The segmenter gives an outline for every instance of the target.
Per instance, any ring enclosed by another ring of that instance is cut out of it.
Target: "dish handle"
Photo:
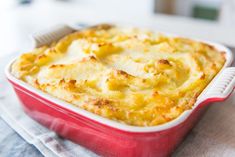
[[[211,84],[205,91],[205,93],[201,93],[203,94],[199,97],[199,104],[208,104],[209,102],[213,102],[222,101],[229,97],[230,93],[231,95],[235,87],[235,67],[227,67],[229,68],[225,68],[215,79]]]
[[[33,44],[33,48],[37,48],[42,46],[45,45],[51,44],[52,42],[57,41],[68,34],[72,33],[72,32],[80,30],[89,26],[88,24],[81,23],[77,23],[79,24],[67,25],[65,24],[56,26],[46,30],[39,31],[38,33],[34,33],[31,37]]]

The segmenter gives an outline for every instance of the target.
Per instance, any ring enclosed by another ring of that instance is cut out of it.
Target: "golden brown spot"
[[[36,58],[39,59],[45,58],[48,57],[44,54],[40,55]]]
[[[203,78],[204,80],[206,76],[204,72],[201,77],[199,78],[203,80]]]
[[[113,101],[109,101],[111,100],[100,98],[102,99],[93,99],[89,100],[88,104],[89,103],[93,105],[98,107],[99,108],[110,105],[112,102]]]
[[[139,36],[136,35],[132,36],[132,38],[137,39],[138,37]],[[130,36],[130,38],[131,38],[131,37]]]
[[[98,42],[98,47],[101,47],[107,45],[112,45],[110,43],[100,42],[99,44]]]
[[[97,61],[96,57],[94,56],[90,56],[82,58],[81,62],[85,62],[90,60]]]
[[[162,114],[161,116],[167,121],[170,121],[172,118],[165,116],[167,115]]]
[[[146,81],[146,79],[142,79],[142,82],[145,83]]]
[[[64,88],[65,89],[72,92],[77,93],[83,92],[82,91],[83,89],[76,86],[76,80],[68,80],[70,81],[63,83],[65,82],[61,82],[64,84],[62,85]]]
[[[76,84],[76,80],[69,80],[69,83],[74,84]]]
[[[196,99],[197,101],[196,97],[194,97],[191,99],[190,100],[187,106],[188,108],[186,109],[190,109],[191,108],[194,103],[195,105]]]
[[[159,61],[158,59],[158,63],[162,64],[171,65],[168,60],[164,59],[160,59]]]
[[[207,47],[212,50],[216,50],[217,49],[213,46],[209,44],[206,44],[204,43],[206,46]]]
[[[92,60],[97,60],[95,56],[90,56],[89,58]]]
[[[63,79],[62,78],[59,82],[59,84],[61,84],[65,83],[65,80]]]
[[[39,81],[38,83],[38,79],[35,79],[34,82],[36,86],[40,86]]]
[[[153,97],[155,97],[159,95],[160,94],[156,91],[155,90],[152,94]]]
[[[114,27],[113,25],[107,24],[100,24],[98,25],[97,25],[90,27],[91,29],[102,30],[108,30]]]
[[[52,65],[48,68],[53,68],[64,67],[66,65],[62,64],[54,64]]]
[[[218,69],[216,67],[216,64],[214,62],[211,66],[212,69],[214,70]]]
[[[223,58],[226,59],[226,52],[222,51],[223,52],[220,52]]]
[[[123,77],[129,78],[127,77],[132,76],[126,72],[122,70],[115,70],[115,74],[125,76]]]

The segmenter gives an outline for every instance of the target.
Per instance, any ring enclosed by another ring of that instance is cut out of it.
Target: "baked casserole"
[[[225,57],[223,52],[219,52],[214,47],[207,44],[189,39],[177,37],[173,37],[143,29],[122,27],[104,24],[84,29],[70,34],[56,42],[49,45],[42,46],[20,56],[14,63],[11,70],[13,75],[34,87],[58,98],[91,112],[110,119],[123,123],[136,126],[153,126],[165,123],[176,118],[183,112],[192,108],[198,96],[220,70],[223,66],[225,62]]]

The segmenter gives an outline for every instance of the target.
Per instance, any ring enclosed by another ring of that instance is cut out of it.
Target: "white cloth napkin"
[[[10,84],[7,84],[5,89],[5,93],[3,102],[0,102],[0,114],[3,119],[20,135],[29,143],[34,145],[44,156],[49,157],[96,157],[97,155],[90,151],[70,141],[57,136],[53,131],[49,130],[30,118],[30,117],[25,114],[22,109],[18,100],[10,87]]]
[[[176,157],[222,157],[235,157],[235,91],[226,102],[220,103],[216,103],[212,105],[200,122],[192,131],[172,156]],[[3,77],[3,71],[0,71],[0,114],[3,119],[20,135],[29,143],[34,145],[44,156],[49,157],[94,157],[99,156],[94,153],[81,146],[70,141],[62,138],[58,136],[53,132],[44,127],[26,115],[22,110],[19,102],[14,92],[9,83],[5,83],[8,81]],[[8,59],[3,59],[0,63],[1,70],[7,61],[8,63]]]

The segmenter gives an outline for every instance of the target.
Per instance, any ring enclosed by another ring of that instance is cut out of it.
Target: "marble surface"
[[[12,129],[0,118],[0,156],[3,157],[39,157],[43,157],[39,151],[32,145],[29,144],[21,137]]]

